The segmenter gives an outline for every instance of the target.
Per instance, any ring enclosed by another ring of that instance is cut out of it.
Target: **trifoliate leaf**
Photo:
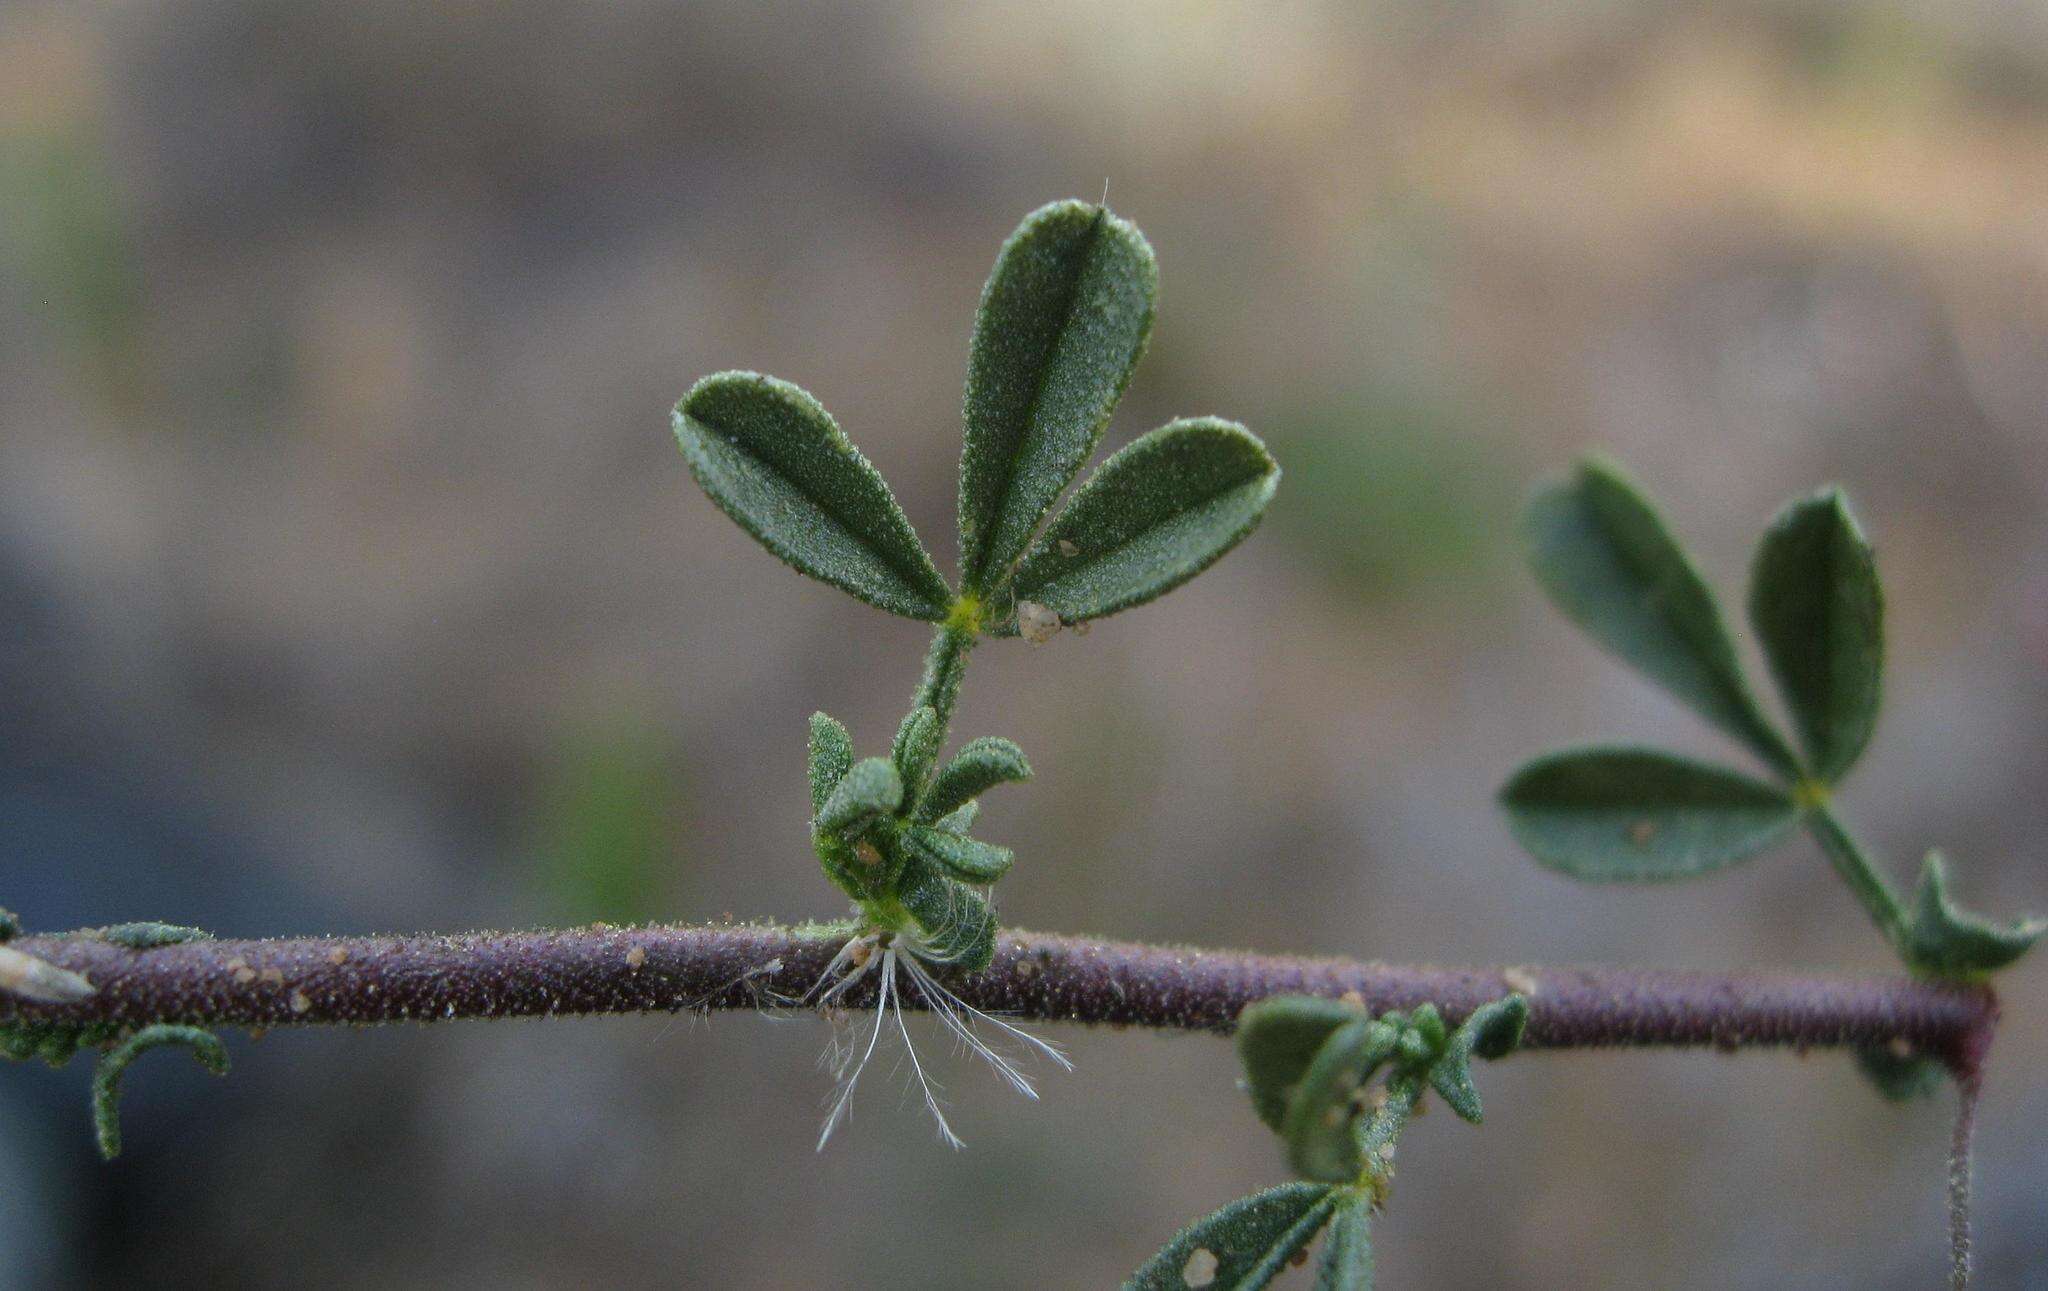
[[[814,818],[822,811],[828,799],[853,764],[853,747],[850,735],[844,726],[823,712],[811,715],[808,754],[808,772]]]
[[[1726,769],[1646,748],[1586,748],[1553,754],[1527,763],[1504,788],[1500,797],[1515,837],[1542,865],[1588,881],[1657,881],[1695,876],[1754,855],[1779,840],[1798,822],[1799,810],[1783,791]]]
[[[1275,1131],[1281,1131],[1288,1103],[1317,1052],[1336,1030],[1365,1016],[1360,1008],[1329,998],[1301,995],[1273,996],[1245,1007],[1239,1015],[1235,1043],[1258,1118]]]
[[[927,705],[912,709],[901,723],[892,747],[892,758],[903,781],[905,800],[915,801],[921,792],[936,760],[942,734],[942,728],[935,710]]]
[[[1554,604],[1605,648],[1649,677],[1787,776],[1797,774],[1797,759],[1761,711],[1742,673],[1717,602],[1653,505],[1616,464],[1593,457],[1582,462],[1574,475],[1541,488],[1528,506],[1523,525],[1534,572]]]
[[[1092,452],[1141,355],[1151,326],[1157,271],[1152,250],[1136,227],[1097,205],[1065,200],[1031,213],[1004,244],[982,294],[976,320],[965,397],[959,515],[963,588],[984,596],[999,587],[1051,506]]]
[[[800,571],[892,613],[934,622],[944,619],[953,597],[884,481],[814,398],[792,384],[752,372],[725,372],[701,379],[675,408],[673,427],[692,473],[715,503],[778,557]]]
[[[1289,1102],[1281,1127],[1292,1168],[1302,1177],[1336,1184],[1356,1181],[1362,1169],[1358,1140],[1352,1129],[1359,1111],[1354,1097],[1386,1059],[1394,1055],[1402,1033],[1391,1025],[1361,1018],[1335,1030],[1314,1056]]]
[[[818,831],[832,836],[845,837],[858,833],[877,817],[894,813],[902,803],[903,785],[899,774],[892,762],[882,758],[869,758],[853,764],[817,814],[816,825]]]
[[[1235,423],[1209,417],[1174,422],[1142,437],[1109,458],[1078,491],[1032,549],[1012,580],[1017,599],[1046,606],[1068,625],[1101,617],[1154,599],[1202,572],[1255,529],[1278,483],[1280,470],[1259,440]]]
[[[1872,550],[1838,490],[1830,489],[1792,504],[1781,513],[1760,542],[1752,567],[1749,611],[1776,680],[1801,735],[1812,773],[1823,782],[1835,782],[1851,768],[1867,744],[1878,715],[1883,654],[1883,599]]]
[[[1000,737],[983,737],[969,742],[937,775],[918,807],[918,816],[923,821],[932,822],[970,803],[990,788],[1002,783],[1029,781],[1033,772],[1018,745]]]
[[[1123,1291],[1186,1291],[1194,1287],[1211,1287],[1218,1291],[1260,1291],[1288,1266],[1291,1259],[1310,1244],[1330,1217],[1334,1204],[1333,1189],[1325,1184],[1297,1182],[1283,1185],[1237,1200],[1186,1227],[1123,1284]]]
[[[923,825],[910,825],[902,831],[901,840],[916,855],[962,881],[975,884],[988,884],[999,880],[1011,867],[1014,857],[1008,849]]]
[[[969,887],[946,876],[935,867],[913,856],[905,868],[897,897],[919,925],[930,957],[975,972],[985,969],[993,959],[996,922],[993,910],[980,894]]]
[[[1960,909],[1948,897],[1947,861],[1939,852],[1929,852],[1923,866],[1911,919],[1904,936],[1904,952],[1910,966],[1917,972],[1934,976],[1967,979],[1979,978],[2022,957],[2048,928],[2048,921],[2024,918],[2002,926]]]
[[[1352,1194],[1337,1203],[1325,1231],[1324,1244],[1319,1261],[1315,1291],[1372,1291],[1374,1271],[1369,1229],[1371,1206],[1364,1194]]]
[[[1886,1099],[1897,1102],[1913,1101],[1934,1096],[1940,1089],[1947,1078],[1947,1069],[1938,1059],[1911,1052],[1902,1053],[1885,1046],[1867,1046],[1856,1049],[1855,1056],[1858,1068]]]

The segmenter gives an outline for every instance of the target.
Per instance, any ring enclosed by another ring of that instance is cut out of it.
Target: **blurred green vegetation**
[[[135,350],[143,289],[122,202],[103,145],[86,130],[53,133],[28,131],[0,134],[0,258],[39,301],[45,317],[59,323],[72,350],[97,378],[118,384]]]
[[[544,907],[540,916],[551,922],[645,922],[675,911],[664,910],[667,876],[674,870],[684,812],[680,758],[672,740],[656,728],[630,718],[617,717],[585,722],[560,740],[530,799],[526,834],[534,894]]]
[[[1329,581],[1341,602],[1373,606],[1424,595],[1463,597],[1498,584],[1505,571],[1498,560],[1504,526],[1512,522],[1522,476],[1487,437],[1477,432],[1471,415],[1451,403],[1383,386],[1362,386],[1336,398],[1288,413],[1276,420],[1268,441],[1287,470],[1286,487],[1272,509],[1276,529],[1307,563]]]

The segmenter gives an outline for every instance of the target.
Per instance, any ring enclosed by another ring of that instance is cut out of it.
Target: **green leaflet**
[[[2024,919],[2000,926],[1957,907],[1948,896],[1946,859],[1938,852],[1930,852],[1925,859],[1902,949],[1909,965],[1917,972],[1932,976],[1975,980],[2009,964],[2027,953],[2048,927],[2048,920]]]
[[[983,291],[975,322],[964,405],[965,432],[959,494],[962,584],[967,592],[984,596],[998,588],[1048,510],[1092,452],[1144,349],[1152,320],[1158,273],[1151,248],[1136,227],[1094,204],[1064,200],[1032,212],[1004,244]]]
[[[1589,881],[1652,881],[1692,877],[1746,858],[1774,844],[1798,823],[1799,809],[1785,792],[1729,770],[1650,749],[1597,747],[1565,751],[1528,762],[1505,786],[1500,797],[1515,837],[1542,865]]]
[[[920,927],[932,959],[955,964],[968,971],[978,972],[988,967],[993,958],[996,923],[993,910],[978,893],[913,857],[905,867],[897,897]]]
[[[1714,597],[1653,506],[1616,464],[1589,457],[1572,476],[1541,487],[1526,511],[1523,526],[1534,572],[1556,607],[1608,650],[1651,678],[1785,775],[1797,775],[1797,759],[1760,710],[1746,682]]]
[[[1480,1006],[1447,1040],[1428,1071],[1431,1086],[1462,1119],[1478,1125],[1483,1119],[1482,1105],[1470,1076],[1470,1058],[1474,1055],[1490,1060],[1505,1056],[1518,1046],[1526,1023],[1528,1008],[1526,998],[1518,994]]]
[[[1396,1027],[1361,1016],[1336,1030],[1315,1054],[1288,1103],[1281,1131],[1287,1143],[1290,1164],[1301,1177],[1332,1183],[1351,1183],[1359,1177],[1362,1166],[1357,1138],[1352,1129],[1358,1112],[1354,1097],[1382,1064],[1394,1055],[1402,1034]]]
[[[814,819],[822,812],[826,802],[854,763],[851,735],[843,725],[823,712],[811,715],[807,764]]]
[[[1334,1190],[1327,1184],[1297,1182],[1286,1184],[1234,1201],[1183,1229],[1124,1283],[1122,1291],[1185,1291],[1192,1286],[1211,1286],[1217,1291],[1259,1291],[1270,1284],[1296,1253],[1306,1248],[1330,1217],[1335,1205]]]
[[[1200,573],[1253,532],[1276,488],[1281,472],[1261,442],[1238,424],[1214,418],[1180,420],[1145,435],[1109,458],[1072,498],[1019,567],[1013,581],[1016,598],[1045,605],[1067,623],[1088,621],[1152,600]]]
[[[892,747],[892,757],[904,784],[903,800],[914,803],[922,792],[938,753],[942,730],[936,711],[928,706],[920,706],[911,710],[900,725]]]
[[[672,424],[691,471],[708,495],[745,530],[794,568],[892,613],[929,621],[943,620],[953,597],[879,473],[851,443],[817,401],[794,385],[752,372],[724,372],[701,379],[676,407]]]
[[[816,818],[817,831],[831,836],[844,837],[865,828],[877,818],[895,812],[902,801],[903,785],[896,767],[885,758],[867,758],[853,765],[827,799]]]
[[[969,833],[979,812],[979,802],[969,801],[950,813],[933,822],[935,827],[956,834],[965,834]]]
[[[964,882],[975,884],[991,884],[1000,879],[1011,867],[1014,857],[1008,849],[930,827],[912,824],[902,831],[900,842],[919,858]]]
[[[1281,1130],[1289,1100],[1312,1059],[1334,1031],[1365,1016],[1358,1007],[1325,997],[1289,995],[1266,998],[1246,1007],[1239,1016],[1235,1045],[1247,1079],[1248,1091],[1260,1120],[1277,1132]]]
[[[1017,744],[1000,737],[981,737],[966,744],[936,777],[918,807],[917,818],[929,823],[969,805],[990,788],[1003,783],[1029,781],[1033,772]],[[953,831],[965,833],[964,827]]]
[[[1828,489],[1787,506],[1763,536],[1752,565],[1749,612],[1779,688],[1796,722],[1813,775],[1830,784],[1850,770],[1870,738],[1878,715],[1883,654],[1883,599],[1872,550],[1838,490]]]
[[[1373,1259],[1369,1235],[1371,1204],[1364,1195],[1352,1194],[1337,1202],[1325,1232],[1323,1251],[1319,1260],[1315,1291],[1371,1291],[1373,1283]]]
[[[1529,1008],[1527,998],[1519,993],[1481,1006],[1470,1014],[1450,1041],[1455,1048],[1493,1062],[1507,1056],[1520,1046],[1526,1027]]]

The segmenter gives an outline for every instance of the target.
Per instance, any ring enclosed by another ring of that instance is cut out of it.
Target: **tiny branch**
[[[974,1007],[1033,1020],[1228,1032],[1245,1004],[1282,992],[1358,997],[1374,1013],[1433,1002],[1452,1025],[1509,990],[1529,996],[1525,1048],[1714,1046],[1722,1049],[1893,1046],[1939,1058],[1962,1079],[1974,1074],[1997,1016],[1997,1001],[1989,989],[1905,979],[1697,973],[1617,968],[1450,969],[1133,944],[1005,929],[992,967],[949,983]],[[802,997],[844,938],[772,925],[615,927],[441,936],[204,941],[135,950],[86,935],[24,937],[11,946],[88,979],[96,993],[77,1004],[39,1004],[0,991],[0,1022],[271,1027],[752,1008]],[[872,1005],[872,989],[863,987],[843,998],[851,1008]]]

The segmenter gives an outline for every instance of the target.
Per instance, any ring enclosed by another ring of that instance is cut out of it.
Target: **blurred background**
[[[744,365],[801,383],[838,415],[950,570],[960,392],[972,307],[1000,239],[1042,201],[1101,193],[1150,235],[1164,274],[1158,327],[1107,446],[1183,413],[1237,417],[1265,437],[1288,472],[1260,536],[1171,599],[1038,648],[998,641],[976,653],[957,730],[1018,738],[1040,777],[990,801],[984,833],[1020,851],[1003,914],[1028,927],[1392,959],[1890,969],[1890,956],[1807,843],[1690,887],[1574,887],[1518,854],[1490,799],[1519,760],[1564,742],[1627,737],[1727,753],[1699,724],[1571,633],[1520,570],[1511,521],[1530,482],[1592,445],[1617,451],[1658,495],[1722,592],[1739,598],[1750,541],[1786,497],[1840,480],[1877,540],[1893,613],[1887,718],[1844,806],[1899,874],[1936,842],[1957,858],[1965,900],[2001,914],[2048,902],[2048,14],[2026,3],[949,4],[6,3],[0,27],[0,899],[40,929],[159,917],[234,935],[838,914],[805,845],[804,718],[825,707],[881,748],[914,686],[926,632],[784,572],[697,492],[669,438],[667,409],[699,374]],[[241,1038],[229,1082],[156,1058],[130,1079],[128,1156],[102,1168],[88,1141],[83,1068],[0,1070],[0,1287],[1110,1287],[1190,1217],[1285,1175],[1217,1040],[1068,1031],[1078,1069],[1026,1106],[922,1028],[970,1150],[948,1153],[884,1065],[829,1151],[814,1156],[824,1025],[733,1015]],[[1433,1117],[1412,1133],[1378,1251],[1393,1288],[1927,1287],[1944,1269],[1941,1175],[1949,1104],[1884,1105],[1838,1056],[1534,1055],[1485,1072],[1485,1134]],[[2048,956],[2010,974],[1979,1159],[1984,1286],[2048,1284]]]

